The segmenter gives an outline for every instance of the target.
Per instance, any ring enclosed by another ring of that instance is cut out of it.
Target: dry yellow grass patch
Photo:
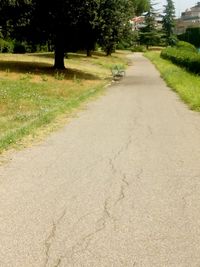
[[[0,54],[0,153],[14,144],[22,144],[25,137],[29,136],[28,140],[32,140],[32,136],[40,136],[40,131],[42,134],[50,131],[48,130],[54,128],[56,120],[56,125],[61,125],[66,119],[66,114],[70,114],[79,108],[81,103],[93,96],[97,95],[111,79],[111,67],[116,64],[126,64],[127,61],[124,58],[124,54],[118,53],[110,57],[106,57],[101,53],[96,53],[93,57],[89,58],[82,53],[78,54],[71,53],[65,61],[67,69],[60,71],[53,69],[53,53],[45,53],[41,54],[26,54],[22,55]]]

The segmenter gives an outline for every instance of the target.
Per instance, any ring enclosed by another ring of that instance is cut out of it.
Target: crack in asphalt
[[[74,260],[76,255],[85,253],[86,251],[91,254],[94,254],[88,249],[92,241],[97,234],[105,230],[108,223],[108,221],[112,221],[115,229],[116,229],[116,223],[117,219],[115,218],[113,213],[112,208],[116,207],[126,196],[126,192],[125,192],[130,185],[127,178],[127,175],[117,168],[115,162],[120,156],[124,152],[128,149],[132,141],[130,136],[126,144],[114,155],[113,159],[109,159],[109,165],[113,175],[119,174],[121,178],[120,183],[121,183],[119,195],[115,201],[112,200],[112,195],[106,198],[103,204],[103,210],[102,215],[96,222],[96,229],[86,235],[80,239],[71,247],[67,249],[66,253],[58,258],[56,264],[52,267],[60,267],[64,259],[65,259],[70,263],[74,264]],[[52,239],[55,239],[57,227],[56,229],[56,224],[53,225],[51,233],[45,242],[46,246],[46,266],[48,262],[49,258],[49,253],[52,243]],[[84,220],[83,219],[92,214],[93,212],[82,215],[74,225],[75,227]],[[144,169],[141,169],[136,176],[139,180],[140,179]],[[57,223],[60,223],[63,217],[61,216]],[[112,204],[113,201],[113,206]]]
[[[127,181],[127,177],[125,173],[123,176],[122,182],[123,180],[123,182],[127,187],[131,184]]]
[[[129,139],[127,141],[116,154],[113,158],[114,162],[123,152],[127,151],[132,142],[132,137],[130,136],[126,139]]]
[[[114,220],[114,219],[111,214],[109,208],[109,198],[107,198],[104,203],[103,207],[103,211],[102,216],[101,218],[97,220],[96,225],[96,230],[90,233],[84,237],[71,248],[72,250],[71,256],[70,257],[73,262],[73,260],[76,254],[81,253],[85,253],[83,252],[89,251],[88,248],[92,240],[97,233],[104,231],[105,227],[106,229],[106,224],[108,219]]]
[[[117,172],[117,169],[116,169],[112,159],[109,160],[109,165],[112,173],[114,176]]]
[[[125,189],[125,188],[122,184],[121,186],[119,196],[115,202],[115,207],[118,203],[118,202],[122,201],[125,197],[125,191],[124,193]]]
[[[61,258],[59,258],[57,262],[53,267],[59,267],[61,263]]]
[[[142,177],[142,175],[144,171],[141,167],[140,171],[136,174],[137,179],[140,180]]]
[[[126,174],[124,173],[119,169],[115,166],[115,161],[119,158],[121,154],[127,151],[132,142],[132,138],[130,135],[127,139],[127,141],[124,146],[121,147],[121,148],[115,155],[112,159],[109,159],[109,165],[111,169],[113,175],[119,174],[121,178],[120,183],[121,184],[120,189],[119,195],[115,201],[114,202],[114,206],[115,206],[125,198],[125,191],[129,186],[129,182],[128,182]]]
[[[125,198],[125,192],[127,188],[127,186],[128,188],[130,184],[129,183],[127,180],[126,174],[123,174],[123,178],[121,180],[123,184],[121,186],[119,196],[115,202],[114,206],[115,206]]]
[[[52,246],[52,243],[56,236],[57,228],[59,224],[60,224],[64,217],[66,213],[66,208],[58,219],[57,222],[54,222],[53,220],[52,228],[48,236],[45,240],[45,262],[44,266],[46,267],[49,261],[50,253],[49,253]]]
[[[76,255],[86,252],[93,253],[88,249],[91,243],[91,242],[97,234],[105,230],[108,220],[112,221],[116,230],[116,219],[113,215],[111,211],[111,198],[110,196],[105,199],[103,206],[103,210],[102,215],[96,222],[96,229],[92,232],[86,235],[79,240],[70,248],[67,251],[64,255],[60,256],[56,264],[52,267],[58,267],[63,263],[63,259],[67,259],[74,263],[74,259]],[[132,141],[131,135],[128,140],[124,146],[122,146],[120,150],[114,155],[113,159],[109,159],[109,165],[113,175],[120,174],[121,179],[120,181],[121,185],[119,195],[117,199],[112,206],[114,207],[125,198],[125,191],[129,185],[127,178],[125,173],[122,173],[122,171],[117,169],[114,162],[119,158],[121,154],[127,151]],[[55,239],[56,231],[56,224],[53,224],[51,233],[45,242],[46,246],[46,261],[45,266],[47,265],[49,258],[49,251],[51,247],[52,239]],[[87,213],[79,218],[75,225],[79,224],[84,218],[92,213]],[[70,256],[67,255],[70,250]],[[62,220],[60,218],[59,222]]]
[[[96,229],[92,232],[88,234],[82,238],[77,242],[70,248],[69,247],[68,251],[71,251],[69,256],[67,256],[67,252],[62,256],[58,259],[57,264],[53,267],[58,267],[61,265],[62,261],[68,257],[68,261],[70,257],[70,259],[73,264],[74,264],[74,259],[77,254],[79,254],[83,253],[87,251],[92,254],[92,252],[88,249],[90,244],[93,239],[95,235],[103,231],[106,227],[107,222],[108,220],[112,220],[115,221],[115,219],[112,215],[110,211],[109,204],[109,198],[105,198],[107,199],[104,201],[102,216],[96,222]],[[88,216],[88,215],[89,214],[85,215],[80,218],[79,219],[76,224],[81,221],[81,218]]]
[[[45,252],[46,259],[45,257],[45,262],[44,266],[47,266],[49,259],[49,253],[51,246],[52,242],[51,241],[55,238],[56,230],[56,225],[53,221],[53,225],[51,231],[49,235],[45,241],[45,249],[46,247]]]

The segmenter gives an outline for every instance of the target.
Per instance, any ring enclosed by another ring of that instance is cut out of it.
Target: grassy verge
[[[63,71],[56,71],[52,69],[53,59],[53,55],[49,53],[41,54],[19,55],[0,54],[0,153],[22,140],[25,136],[36,135],[41,129],[50,124],[64,114],[68,114],[76,109],[85,101],[103,91],[104,86],[111,80],[111,73],[110,68],[116,64],[126,64],[127,62],[123,53],[118,52],[111,57],[104,57],[103,54],[99,53],[90,58],[87,57],[83,54],[69,54],[66,63],[67,69]]]
[[[156,52],[148,52],[144,55],[151,60],[160,72],[162,77],[166,81],[167,85],[177,92],[183,101],[188,104],[188,105],[191,109],[196,111],[200,111],[200,76],[195,75],[188,72],[182,68],[175,65],[169,61],[164,59],[160,58],[160,54]]]

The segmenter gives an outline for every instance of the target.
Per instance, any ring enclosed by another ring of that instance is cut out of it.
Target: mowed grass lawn
[[[10,54],[0,54],[0,153],[14,144],[18,143],[23,137],[37,134],[41,129],[41,127],[53,122],[63,114],[68,114],[89,98],[104,90],[105,85],[112,79],[110,69],[113,65],[118,64],[127,65],[127,60],[124,52],[117,52],[110,57],[106,57],[101,53],[96,53],[90,59],[81,53],[79,54],[69,54],[66,60],[66,70],[62,71],[57,71],[52,68],[53,64],[53,53],[16,55]]]
[[[170,87],[179,94],[180,98],[190,107],[190,109],[197,111],[200,111],[200,76],[191,73],[182,68],[175,65],[169,61],[164,59],[160,58],[160,53],[158,52],[148,52],[144,54],[148,58],[153,62],[159,71],[160,71],[161,75],[168,85]]]

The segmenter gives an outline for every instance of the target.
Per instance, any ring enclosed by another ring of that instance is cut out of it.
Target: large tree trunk
[[[106,56],[111,56],[112,52],[112,49],[111,48],[107,48],[106,51]]]
[[[114,46],[115,45],[111,44],[107,46],[105,50],[106,54],[106,56],[111,56],[114,51],[115,51]]]
[[[92,51],[89,49],[87,49],[87,57],[91,57],[92,55]]]
[[[55,46],[55,57],[54,68],[57,69],[65,69],[64,60],[65,55],[64,46],[63,40],[61,38],[57,38]]]

